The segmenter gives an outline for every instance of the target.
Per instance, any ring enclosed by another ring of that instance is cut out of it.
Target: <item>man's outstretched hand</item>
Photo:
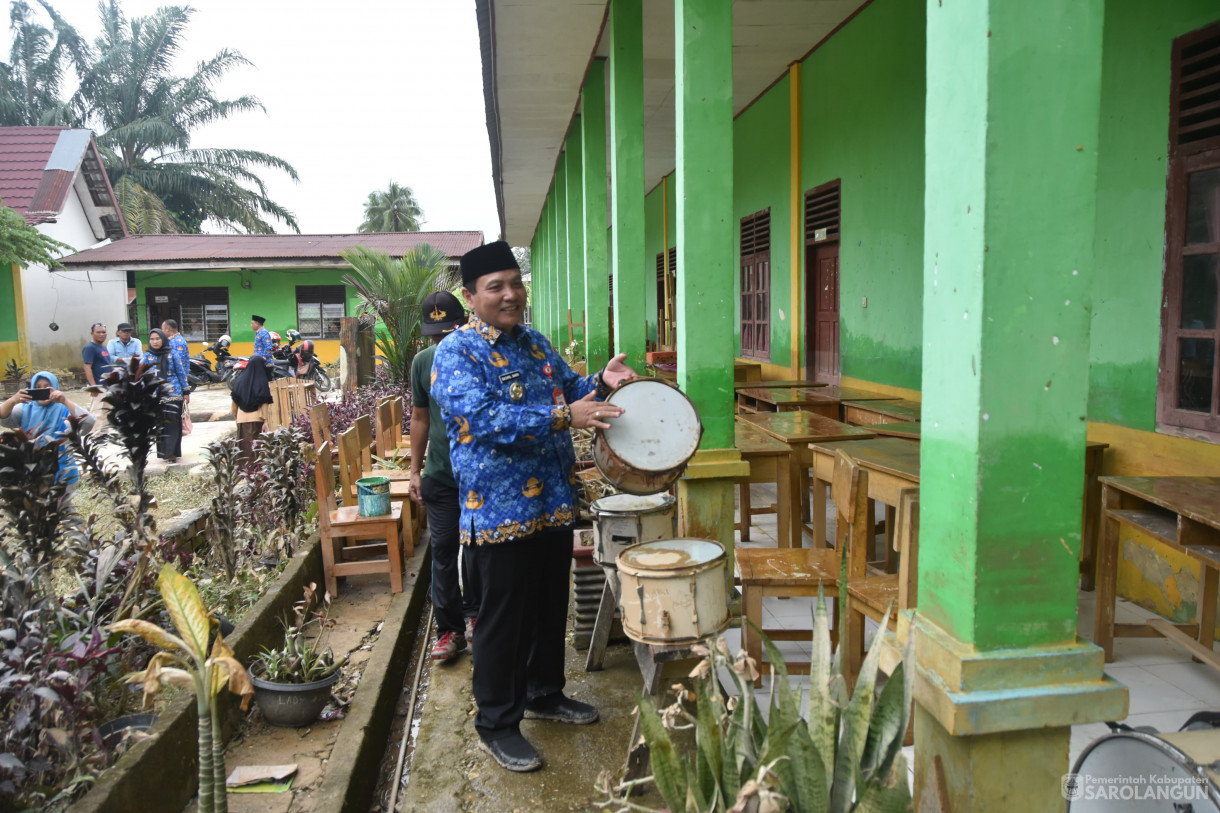
[[[627,354],[617,354],[611,359],[602,372],[602,378],[605,384],[613,388],[624,382],[637,378],[637,374],[628,366],[624,362]]]

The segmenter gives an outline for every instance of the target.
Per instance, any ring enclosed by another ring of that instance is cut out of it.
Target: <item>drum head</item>
[[[622,494],[616,494],[601,498],[591,503],[590,508],[594,514],[621,514],[636,515],[653,511],[671,504],[675,502],[674,498],[667,494],[644,495]]]
[[[1065,775],[1062,790],[1072,813],[1114,813],[1125,810],[1170,810],[1190,808],[1197,813],[1216,813],[1220,808],[1220,792],[1212,775],[1200,776],[1201,770],[1212,763],[1220,741],[1220,731],[1200,731],[1158,735],[1135,731],[1108,734],[1094,741],[1079,756],[1071,774]]]
[[[605,442],[618,458],[630,467],[642,471],[663,472],[684,464],[697,450],[702,430],[698,416],[691,401],[676,388],[662,382],[648,379],[637,379],[627,383],[611,394],[607,401],[625,409],[625,413],[609,422],[611,429],[600,430]]]
[[[619,564],[628,566],[637,570],[660,571],[669,571],[708,564],[724,556],[724,548],[719,543],[709,540],[693,538],[681,538],[646,542],[624,550],[619,556]]]

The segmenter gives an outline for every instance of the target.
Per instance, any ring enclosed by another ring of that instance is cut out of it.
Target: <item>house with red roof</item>
[[[127,235],[128,231],[90,130],[55,127],[0,127],[0,200],[44,234],[82,251]],[[128,284],[122,270],[51,272],[37,264],[24,267],[0,268],[0,364],[12,358],[38,369],[80,367],[80,351],[89,338],[90,324],[101,321],[111,329],[126,318]]]
[[[481,231],[441,231],[433,232],[273,235],[215,234],[135,235],[67,257],[59,274],[130,274],[135,294],[135,316],[143,330],[168,318],[177,320],[187,341],[209,343],[226,334],[232,338],[234,354],[249,354],[254,346],[249,316],[256,313],[267,318],[266,328],[282,334],[293,328],[312,341],[324,362],[338,360],[341,317],[357,315],[358,299],[355,290],[341,281],[351,267],[341,253],[359,245],[398,258],[425,243],[447,255],[455,268],[461,255],[483,243]]]

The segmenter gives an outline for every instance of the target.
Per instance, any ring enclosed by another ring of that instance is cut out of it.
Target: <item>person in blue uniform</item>
[[[482,745],[504,769],[534,771],[543,765],[539,754],[519,731],[522,717],[585,725],[598,720],[597,708],[564,695],[564,658],[573,526],[577,517],[577,482],[570,428],[610,428],[606,421],[622,414],[623,409],[601,401],[617,383],[635,376],[619,354],[599,373],[583,377],[571,370],[542,334],[520,323],[527,304],[526,290],[510,246],[501,240],[475,249],[461,257],[462,294],[474,315],[436,347],[431,396],[439,404],[449,440],[450,456],[461,500],[459,539],[467,547],[481,589],[473,668],[473,690],[478,709],[475,724]]]
[[[253,355],[261,356],[264,361],[269,364],[272,357],[273,349],[272,341],[270,332],[264,328],[265,318],[258,315],[252,315],[251,320],[251,326],[255,333],[254,350]]]
[[[187,370],[171,348],[169,339],[161,329],[149,330],[148,348],[141,357],[141,364],[155,366],[157,377],[167,381],[163,388],[162,425],[158,438],[157,457],[171,463],[181,456],[183,394],[187,385]]]

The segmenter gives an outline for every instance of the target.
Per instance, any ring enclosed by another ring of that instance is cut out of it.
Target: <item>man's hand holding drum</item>
[[[621,407],[601,401],[595,400],[599,393],[592,392],[570,405],[572,427],[578,429],[590,428],[609,429],[610,425],[607,420],[619,417],[625,410]],[[602,383],[611,390],[623,382],[631,380],[637,377],[632,369],[623,364],[627,354],[618,354],[611,359],[599,376]]]

